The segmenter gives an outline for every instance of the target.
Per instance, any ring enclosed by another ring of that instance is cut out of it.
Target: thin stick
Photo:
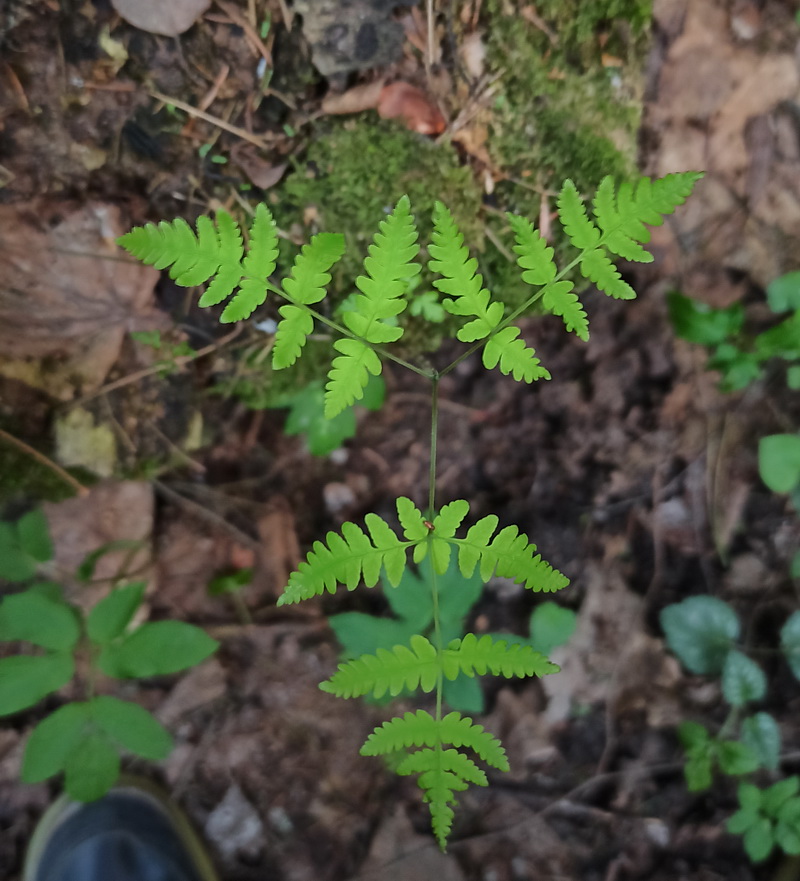
[[[207,113],[187,103],[157,91],[149,91],[150,96],[157,100],[182,110],[190,115],[203,120],[224,130],[263,149],[269,149],[273,144],[263,136],[257,136],[239,127],[226,122],[220,118]]]
[[[156,373],[164,369],[164,364],[156,364],[120,378],[107,384],[95,391],[69,403],[69,407],[79,406],[102,395],[126,386]],[[235,338],[243,331],[245,325],[239,324],[233,331],[215,342],[186,356],[180,356],[174,359],[175,366],[182,366],[213,352],[222,347]]]
[[[40,452],[24,442],[0,428],[0,437],[52,471],[66,483],[73,488],[78,495],[82,497],[88,495],[89,489],[82,484],[59,465]]]

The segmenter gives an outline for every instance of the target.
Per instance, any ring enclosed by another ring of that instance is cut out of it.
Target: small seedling
[[[778,770],[781,747],[781,733],[775,718],[765,711],[748,713],[748,705],[761,701],[767,694],[767,679],[760,665],[751,658],[739,641],[741,630],[739,618],[729,604],[711,596],[699,595],[666,607],[661,614],[661,623],[669,647],[690,672],[720,679],[723,698],[730,708],[728,716],[715,736],[698,722],[686,721],[679,726],[678,733],[686,758],[684,772],[688,791],[703,791],[711,787],[715,769],[729,776],[751,775],[761,769],[772,772]],[[769,792],[781,793],[796,786],[797,778],[790,778],[794,783],[785,780],[762,792],[749,783],[739,787],[742,810],[728,821],[728,830],[744,835],[745,850],[754,861],[764,859],[776,843],[781,847],[792,839],[789,832],[773,833],[772,825],[778,814],[770,814],[778,796],[765,796]],[[795,677],[800,681],[800,610],[788,617],[781,631],[781,651]],[[794,835],[800,835],[800,814],[793,821]],[[761,804],[769,816],[759,814]]]
[[[127,679],[165,675],[182,671],[203,661],[218,645],[200,629],[184,622],[166,621],[136,625],[131,623],[144,598],[145,582],[137,582],[115,587],[86,614],[65,600],[61,586],[51,581],[37,581],[38,569],[52,558],[52,547],[44,515],[34,510],[14,523],[0,523],[0,578],[16,582],[30,582],[23,591],[6,596],[0,603],[0,642],[19,642],[31,647],[27,652],[0,659],[0,715],[10,715],[26,709],[66,686],[77,674],[87,700],[67,702],[46,717],[34,729],[26,745],[21,775],[24,782],[37,783],[64,772],[66,792],[79,802],[101,798],[116,781],[120,772],[120,754],[126,752],[152,760],[164,759],[172,747],[172,736],[153,716],[138,704],[95,693],[99,676]],[[82,581],[90,580],[100,555],[130,543],[116,543],[98,550],[82,563],[77,574]]]

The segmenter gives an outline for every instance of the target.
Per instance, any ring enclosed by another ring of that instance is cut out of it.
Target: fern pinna
[[[484,582],[495,576],[512,579],[532,591],[553,592],[567,586],[567,578],[544,561],[526,535],[511,525],[498,530],[499,518],[492,514],[471,523],[468,502],[459,499],[437,508],[435,494],[439,379],[479,348],[485,366],[529,383],[551,376],[513,322],[536,304],[562,319],[566,330],[587,341],[589,322],[570,276],[576,271],[609,296],[629,300],[636,295],[614,266],[614,258],[645,262],[653,258],[642,246],[650,240],[646,225],[657,225],[688,197],[701,174],[692,172],[619,184],[607,176],[597,188],[590,216],[573,182],[566,180],[557,201],[563,231],[578,253],[560,270],[554,262],[554,250],[528,220],[511,214],[507,217],[523,281],[535,288],[527,300],[511,314],[488,290],[449,210],[436,203],[426,265],[467,349],[442,369],[416,365],[398,356],[390,347],[402,339],[410,283],[421,270],[417,233],[408,198],[404,196],[379,226],[341,324],[314,307],[325,299],[331,269],[344,253],[343,235],[319,233],[303,248],[282,283],[273,280],[278,253],[276,225],[266,205],[256,207],[245,248],[239,226],[227,212],[217,211],[216,222],[200,216],[195,231],[183,220],[135,228],[118,241],[128,251],[145,262],[166,269],[179,285],[209,284],[199,301],[202,307],[226,302],[220,321],[243,321],[273,293],[282,299],[272,352],[274,370],[294,365],[318,322],[338,333],[325,390],[325,416],[332,418],[361,399],[370,375],[379,375],[387,358],[412,370],[431,383],[431,462],[427,507],[423,512],[407,497],[396,500],[397,526],[370,512],[362,526],[349,522],[316,544],[291,577],[278,603],[296,603],[339,588],[375,587],[382,573],[391,585],[397,586],[411,557],[416,564],[430,557],[434,628],[432,640],[418,633],[409,643],[344,662],[320,688],[336,697],[381,696],[416,690],[434,694],[432,712],[421,709],[379,725],[361,749],[365,756],[404,754],[395,767],[400,775],[415,775],[431,813],[434,834],[443,848],[452,827],[455,794],[472,784],[486,786],[488,779],[479,762],[501,771],[509,767],[500,741],[471,719],[443,709],[442,683],[459,675],[541,676],[559,669],[534,649],[472,634],[443,645],[438,618],[437,579],[447,571],[453,554],[465,579],[477,571]]]

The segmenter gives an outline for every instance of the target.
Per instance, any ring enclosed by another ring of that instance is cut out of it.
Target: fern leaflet
[[[417,710],[392,719],[377,727],[370,735],[360,751],[362,755],[369,756],[385,755],[412,746],[433,747],[439,744],[449,744],[456,747],[465,746],[472,750],[486,763],[502,771],[508,771],[509,767],[505,752],[499,740],[470,718],[461,716],[456,710],[437,720],[424,710]]]
[[[457,338],[463,342],[472,342],[486,337],[500,324],[504,312],[502,303],[491,301],[489,292],[483,286],[483,278],[477,271],[477,260],[470,257],[467,247],[463,243],[463,238],[447,208],[437,201],[434,208],[432,241],[428,248],[431,259],[428,264],[430,270],[444,277],[433,282],[434,287],[456,299],[445,299],[442,304],[452,314],[474,318],[458,331]]]
[[[577,336],[585,341],[589,338],[588,319],[576,294],[572,293],[573,284],[569,281],[555,281],[556,267],[553,261],[554,250],[545,241],[529,221],[521,217],[509,214],[507,216],[515,236],[515,244],[513,249],[518,255],[518,265],[523,269],[522,278],[527,284],[545,286],[542,292],[542,305],[550,312],[561,317],[568,331],[575,332]]]
[[[340,234],[322,233],[313,237],[310,243],[304,246],[296,259],[290,274],[282,283],[283,289],[292,302],[279,308],[282,319],[278,326],[274,343],[272,364],[274,369],[282,369],[295,363],[313,327],[313,319],[309,310],[302,307],[319,302],[325,295],[325,287],[331,280],[329,269],[343,256],[345,245],[344,237]]]
[[[568,178],[564,183],[558,197],[559,218],[566,233],[572,244],[581,251],[596,248],[600,241],[600,232],[588,216],[575,184]]]
[[[334,593],[338,584],[342,584],[349,590],[354,590],[363,579],[367,587],[373,587],[377,582],[382,568],[393,587],[398,584],[406,565],[406,550],[413,542],[403,542],[383,519],[373,513],[368,513],[365,518],[367,533],[354,523],[345,522],[340,533],[328,532],[325,543],[317,541],[306,559],[290,577],[289,582],[278,601],[279,605],[295,603],[326,592]]]
[[[500,577],[507,577],[537,592],[554,592],[567,586],[568,580],[563,574],[553,568],[536,553],[536,546],[528,541],[527,536],[512,525],[504,528],[491,540],[498,524],[497,515],[488,515],[471,527],[464,539],[451,539],[459,548],[459,569],[465,577],[469,577],[480,562],[480,577],[486,583],[495,573]]]
[[[484,347],[482,358],[484,366],[491,369],[499,365],[501,372],[505,375],[513,374],[515,381],[523,380],[528,383],[540,379],[550,379],[551,375],[548,370],[541,365],[533,348],[527,346],[520,336],[520,328],[510,325],[491,336]]]
[[[410,647],[399,645],[390,650],[378,649],[376,654],[365,654],[354,660],[340,664],[336,673],[328,680],[320,685],[321,689],[342,698],[350,698],[372,693],[373,697],[379,698],[388,693],[394,697],[405,689],[413,691],[418,688],[427,693],[434,690],[443,668],[437,651],[428,639],[421,635],[411,636]]]
[[[266,280],[274,270],[277,257],[277,235],[273,218],[267,206],[259,204],[251,226],[248,254],[245,258],[240,227],[227,212],[220,210],[216,216],[216,226],[208,217],[198,217],[196,235],[185,221],[178,219],[171,223],[148,224],[135,228],[117,240],[123,248],[146,263],[160,269],[170,267],[169,274],[180,286],[194,286],[213,279],[199,301],[201,307],[216,305],[229,297],[238,285],[239,290],[223,311],[220,321],[227,323],[247,318],[266,298]]]
[[[354,310],[346,312],[343,319],[346,326],[359,339],[346,339],[337,341],[334,346],[340,355],[334,359],[326,384],[325,415],[329,420],[362,397],[370,374],[379,375],[381,371],[381,361],[371,346],[397,341],[402,336],[403,328],[385,323],[387,319],[394,318],[406,308],[407,302],[403,297],[409,280],[419,273],[421,267],[412,261],[419,249],[416,243],[417,235],[408,197],[403,195],[390,216],[381,223],[364,264],[366,273],[355,280],[361,293],[354,298]]]
[[[517,644],[509,646],[505,640],[495,640],[488,634],[479,637],[469,632],[459,640],[454,640],[442,653],[442,661],[444,676],[453,681],[461,671],[471,677],[476,673],[483,675],[488,671],[495,675],[501,675],[507,678],[518,677],[540,676],[557,672],[560,668],[530,646]]]

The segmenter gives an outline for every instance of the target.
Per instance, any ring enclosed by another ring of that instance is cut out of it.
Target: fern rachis
[[[241,231],[231,216],[219,211],[215,222],[199,217],[195,232],[182,220],[134,229],[119,241],[130,253],[159,268],[167,268],[178,284],[195,285],[211,280],[200,305],[226,304],[221,321],[243,320],[264,302],[268,289],[284,298],[272,352],[275,370],[296,363],[317,320],[338,333],[326,388],[325,413],[330,418],[360,399],[370,374],[379,374],[387,357],[431,381],[431,463],[426,512],[404,496],[396,500],[397,527],[372,512],[364,517],[364,527],[349,522],[316,543],[290,579],[278,603],[291,604],[343,588],[373,587],[383,572],[391,585],[398,584],[409,561],[431,560],[430,588],[434,613],[433,636],[413,635],[408,643],[344,662],[320,688],[337,697],[394,695],[409,689],[435,694],[435,713],[420,709],[377,726],[360,751],[367,757],[405,751],[396,771],[402,775],[415,774],[430,811],[436,840],[444,847],[453,823],[455,794],[471,785],[487,785],[487,777],[479,762],[504,772],[509,766],[501,742],[470,718],[442,711],[442,683],[459,675],[543,676],[559,669],[534,649],[470,633],[444,646],[439,625],[437,578],[446,572],[452,556],[466,579],[475,571],[484,582],[495,576],[509,578],[535,592],[554,592],[568,585],[565,576],[542,559],[535,545],[514,525],[503,526],[493,513],[470,523],[468,502],[457,500],[435,509],[438,379],[479,348],[485,366],[528,383],[551,376],[512,322],[538,301],[583,341],[590,335],[587,315],[566,275],[575,267],[609,296],[628,300],[636,295],[614,267],[614,258],[649,262],[647,225],[657,225],[688,197],[700,174],[686,173],[616,185],[605,177],[592,202],[592,219],[572,181],[565,181],[558,198],[559,215],[566,237],[578,253],[570,264],[558,270],[552,249],[528,220],[508,215],[523,281],[537,288],[523,305],[509,314],[487,288],[448,209],[436,203],[428,265],[447,311],[460,323],[455,337],[469,346],[464,353],[440,370],[412,364],[386,348],[401,339],[408,281],[419,273],[417,235],[408,199],[404,196],[381,223],[355,285],[359,291],[340,325],[312,307],[324,301],[332,267],[345,250],[342,235],[321,233],[303,248],[280,286],[270,281],[277,257],[275,224],[266,206],[257,207],[245,249]]]

